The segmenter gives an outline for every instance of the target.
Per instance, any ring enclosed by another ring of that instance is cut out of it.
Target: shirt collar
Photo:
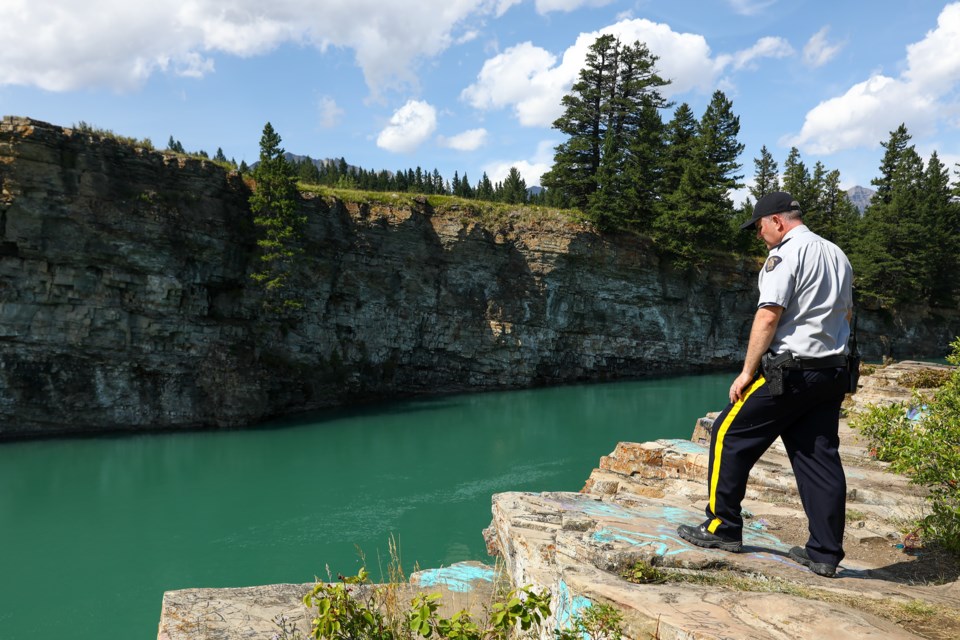
[[[778,249],[791,239],[802,233],[805,233],[810,231],[806,225],[801,224],[787,232],[778,244],[771,248],[771,252]]]

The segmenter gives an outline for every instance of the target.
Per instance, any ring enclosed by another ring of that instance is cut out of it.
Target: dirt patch
[[[960,561],[950,553],[934,547],[911,549],[910,544],[904,545],[904,538],[871,540],[860,542],[849,533],[858,526],[856,522],[848,522],[844,542],[846,560],[878,567],[875,571],[881,579],[908,584],[942,584],[956,581],[960,576]],[[808,536],[806,519],[790,517],[762,516],[762,520],[766,523],[765,528],[786,544],[802,546],[806,543]],[[747,527],[761,518],[745,520]]]

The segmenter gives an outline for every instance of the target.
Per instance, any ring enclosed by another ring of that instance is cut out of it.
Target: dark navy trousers
[[[741,506],[750,470],[778,436],[782,438],[794,472],[801,501],[809,522],[809,539],[805,547],[812,561],[837,565],[844,556],[842,541],[845,519],[846,482],[839,454],[838,424],[840,408],[848,384],[846,369],[785,370],[783,395],[772,397],[764,378],[759,375],[747,389],[744,398],[727,406],[714,422],[710,447],[708,483],[709,501],[706,510],[708,531],[732,539],[742,540]]]

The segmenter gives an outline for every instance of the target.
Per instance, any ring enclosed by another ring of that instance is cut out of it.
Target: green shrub
[[[584,609],[575,616],[569,629],[556,632],[556,640],[581,640],[586,637],[592,640],[622,640],[622,616],[614,607],[604,604],[595,604]]]
[[[936,542],[952,552],[960,556],[960,369],[953,369],[930,400],[925,400],[919,393],[915,393],[915,404],[923,409],[917,421],[908,420],[904,406],[872,407],[851,424],[867,437],[876,449],[878,458],[891,461],[893,470],[907,474],[913,482],[929,488],[930,512],[919,524],[925,539]],[[960,337],[951,344],[953,350],[947,361],[960,366]]]
[[[851,426],[859,431],[869,442],[871,446],[871,454],[879,460],[886,462],[895,462],[900,456],[904,442],[910,439],[915,425],[907,416],[907,408],[901,403],[878,405],[869,405],[866,410],[852,419]]]
[[[527,587],[511,591],[490,606],[487,621],[477,621],[464,609],[449,618],[439,617],[440,595],[419,593],[412,601],[409,609],[400,611],[396,605],[396,584],[370,585],[367,571],[362,568],[356,577],[341,577],[338,584],[318,583],[303,599],[304,605],[317,612],[312,624],[311,636],[317,640],[413,640],[432,637],[449,640],[506,640],[514,630],[527,632],[539,626],[550,613],[550,597],[548,592],[539,593]]]

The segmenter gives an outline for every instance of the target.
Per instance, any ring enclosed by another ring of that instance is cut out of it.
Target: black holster
[[[761,359],[761,368],[768,387],[769,393],[775,397],[784,394],[784,370],[793,363],[793,354],[789,352],[785,352],[777,355],[769,353],[764,354]]]
[[[856,393],[858,382],[860,375],[860,367],[861,359],[859,351],[855,353],[851,353],[847,355],[847,362],[849,382],[847,393]]]

